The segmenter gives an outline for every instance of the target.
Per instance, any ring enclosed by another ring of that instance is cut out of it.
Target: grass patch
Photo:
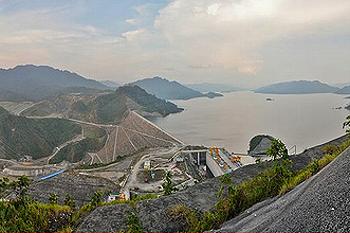
[[[14,201],[6,202],[0,202],[0,232],[48,232],[59,231],[61,226],[63,226],[69,223],[69,219],[72,212],[69,206],[64,206],[40,203],[35,201],[29,200],[24,203],[18,199]]]
[[[188,207],[183,204],[177,204],[179,205],[175,205],[167,209],[167,213],[170,217],[178,222],[186,223],[186,226],[193,226],[198,225],[199,221],[198,217],[195,211]]]
[[[128,233],[143,232],[143,229],[140,222],[138,217],[135,213],[131,212],[128,215],[127,221],[128,227]]]
[[[321,149],[325,152],[331,153],[333,154],[327,154],[325,155],[320,159],[312,161],[309,165],[292,176],[281,188],[279,194],[282,195],[290,191],[298,185],[306,180],[315,174],[331,162],[347,148],[350,146],[350,140],[348,140],[339,145],[340,146],[328,145],[325,146]]]

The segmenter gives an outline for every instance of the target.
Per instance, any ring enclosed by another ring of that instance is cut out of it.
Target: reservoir
[[[244,92],[239,92],[227,93],[222,97],[212,99],[204,98],[199,98],[183,101],[171,101],[186,110],[181,113],[170,115],[164,118],[160,118],[150,119],[156,124],[184,142],[188,144],[225,147],[232,152],[241,153],[246,153],[248,149],[248,145],[251,138],[258,134],[268,134],[278,138],[287,144],[288,148],[293,146],[297,146],[297,151],[301,152],[305,149],[325,142],[340,136],[345,132],[342,125],[346,117],[350,112],[344,108],[350,101],[346,96],[333,94],[276,95],[266,94],[261,94],[248,91]]]

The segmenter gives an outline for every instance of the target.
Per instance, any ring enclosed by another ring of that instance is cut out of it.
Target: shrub
[[[143,230],[138,218],[138,217],[135,213],[131,212],[128,215],[127,221],[128,225],[128,231],[126,231],[132,233],[139,232],[143,232]]]
[[[169,217],[180,222],[186,222],[187,229],[198,225],[198,218],[196,212],[190,208],[182,204],[179,204],[168,208],[167,213]]]

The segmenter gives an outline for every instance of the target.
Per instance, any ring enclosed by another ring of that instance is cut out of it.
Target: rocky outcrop
[[[63,203],[64,198],[68,193],[75,201],[77,206],[81,206],[84,204],[89,202],[95,191],[99,191],[107,193],[108,192],[115,192],[119,191],[120,187],[110,181],[106,179],[94,177],[83,175],[78,175],[65,173],[61,175],[47,180],[41,181],[36,182],[30,185],[28,189],[28,194],[36,200],[44,202],[48,202],[51,194],[57,194],[59,198],[59,203]]]
[[[115,232],[115,229],[118,229],[118,231],[127,231],[127,220],[129,215],[133,210],[129,205],[125,204],[119,204],[121,205],[116,205],[104,206],[95,210],[93,215],[86,217],[77,231],[78,232]]]
[[[267,151],[271,146],[272,141],[274,138],[270,136],[266,135],[258,135],[251,139],[248,153],[249,155],[254,157],[261,156],[267,156]]]
[[[142,201],[137,204],[133,211],[137,214],[144,231],[149,232],[173,232],[185,230],[185,222],[180,219],[171,218],[168,211],[174,206],[182,204],[191,208],[200,214],[208,210],[212,209],[217,201],[217,193],[221,185],[219,178],[213,178],[182,191],[171,195],[151,200]],[[104,227],[102,227],[98,220],[101,218],[101,213],[105,207],[100,207],[93,211],[83,222],[78,228],[76,232],[81,232],[87,229],[90,231],[116,232],[126,228],[127,216],[123,214],[123,221],[116,223],[114,215],[122,216],[121,212],[125,207],[110,208],[111,212],[104,218]],[[248,165],[231,173],[231,179],[234,184],[238,184],[255,176],[271,165],[271,162],[264,162],[259,164]],[[325,144],[309,149],[298,155],[290,157],[293,162],[293,170],[298,170],[303,168],[313,160],[321,158],[324,154],[322,149]],[[344,136],[326,144],[338,145],[346,140],[346,137]]]

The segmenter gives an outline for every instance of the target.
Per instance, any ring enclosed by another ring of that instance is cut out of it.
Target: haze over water
[[[248,145],[251,138],[258,134],[268,134],[281,139],[290,147],[296,144],[298,153],[307,148],[320,144],[343,135],[342,123],[350,112],[344,109],[334,109],[338,107],[344,107],[349,101],[343,95],[328,94],[286,95],[279,95],[259,94],[251,92],[235,92],[233,93],[226,93],[224,97],[212,99],[204,98],[200,98],[183,101],[172,101],[181,107],[185,108],[184,112],[177,114],[170,115],[164,118],[160,118],[152,119],[155,123],[181,140],[188,144],[197,144],[209,146],[223,146],[233,152],[247,153]],[[266,98],[273,98],[275,101],[267,101]]]

